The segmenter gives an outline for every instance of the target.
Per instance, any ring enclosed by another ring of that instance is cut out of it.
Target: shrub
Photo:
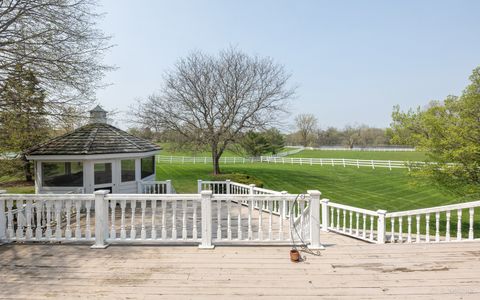
[[[253,176],[246,174],[236,173],[232,173],[230,174],[223,174],[217,175],[212,177],[212,180],[223,181],[228,179],[232,181],[244,184],[255,184],[255,186],[259,187],[263,187],[263,181]]]

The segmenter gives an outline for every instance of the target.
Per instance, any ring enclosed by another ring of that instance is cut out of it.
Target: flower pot
[[[298,251],[296,250],[290,250],[290,258],[292,262],[298,262],[300,259],[300,255]]]

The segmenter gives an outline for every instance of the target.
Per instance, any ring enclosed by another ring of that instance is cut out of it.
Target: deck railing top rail
[[[468,202],[441,206],[411,210],[395,212],[387,213],[386,218],[393,217],[411,216],[415,215],[433,213],[439,212],[450,211],[461,209],[465,209],[469,208],[480,207],[480,201],[471,201],[473,202]]]

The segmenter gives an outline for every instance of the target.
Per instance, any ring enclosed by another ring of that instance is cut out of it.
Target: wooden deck
[[[267,299],[343,298],[358,299],[386,298],[403,299],[480,299],[480,242],[471,243],[378,245],[368,244],[339,235],[322,233],[322,241],[327,247],[318,257],[306,254],[306,260],[301,263],[290,263],[288,253],[290,247],[217,247],[213,250],[201,250],[193,246],[172,247],[168,246],[112,246],[103,250],[92,250],[87,245],[13,244],[0,246],[0,298],[43,299],[62,298],[169,299],[240,299],[261,297]]]

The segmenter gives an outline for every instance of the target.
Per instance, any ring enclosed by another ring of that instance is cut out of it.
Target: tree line
[[[322,146],[343,146],[351,148],[356,147],[379,146],[391,145],[391,132],[390,128],[374,128],[367,125],[347,126],[342,129],[331,127],[323,129],[319,127],[317,119],[314,114],[301,114],[296,117],[294,122],[295,132],[286,135],[286,140],[287,144],[292,145],[311,146],[315,147]]]

